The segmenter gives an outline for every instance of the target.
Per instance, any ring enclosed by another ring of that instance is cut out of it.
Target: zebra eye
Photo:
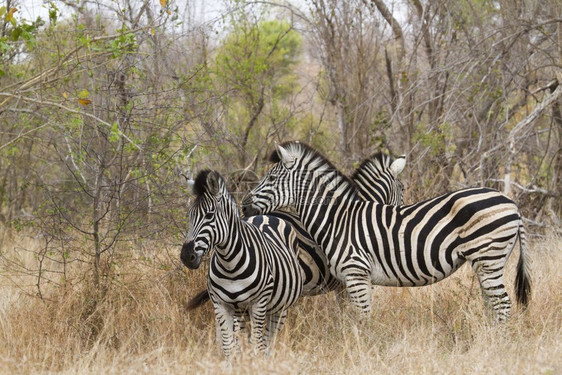
[[[274,182],[276,180],[277,176],[272,174],[268,176],[268,182]]]
[[[212,219],[212,218],[214,214],[213,212],[208,212],[205,216],[204,218],[208,220]]]

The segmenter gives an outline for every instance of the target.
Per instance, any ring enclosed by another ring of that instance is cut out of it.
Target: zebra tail
[[[210,297],[207,289],[205,289],[195,294],[197,295],[190,300],[189,300],[187,304],[186,309],[188,312],[196,309],[200,307],[205,303],[210,300]]]
[[[530,299],[531,289],[531,281],[527,264],[528,264],[528,255],[526,233],[522,222],[521,221],[519,228],[520,254],[517,268],[515,282],[515,287],[517,303],[524,308],[526,308]]]

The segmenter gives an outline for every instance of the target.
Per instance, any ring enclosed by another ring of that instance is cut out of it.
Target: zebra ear
[[[401,155],[389,166],[390,170],[394,177],[397,177],[403,170],[405,166],[406,162],[406,157],[405,155]]]
[[[210,193],[215,196],[218,196],[220,191],[220,187],[219,176],[217,172],[213,171],[211,171],[207,176],[207,185],[209,193]]]
[[[193,194],[195,194],[194,189],[195,181],[183,173],[180,173],[180,175],[184,177],[186,181],[186,183],[190,193]]]
[[[186,183],[188,187],[190,192],[193,194],[195,194],[194,189],[195,181],[192,179],[186,179]]]
[[[295,157],[290,154],[286,149],[281,146],[277,144],[275,144],[276,150],[280,160],[286,168],[288,168],[292,167],[295,161]]]

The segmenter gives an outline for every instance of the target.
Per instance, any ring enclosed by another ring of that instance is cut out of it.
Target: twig
[[[8,142],[5,144],[0,146],[0,151],[11,144],[15,142],[19,139],[24,137],[28,135],[28,134],[38,130],[48,125],[48,123],[46,123],[36,128],[30,130],[24,133],[21,133],[13,139]]]
[[[34,99],[20,95],[4,92],[0,92],[0,96],[5,96],[10,98],[14,98],[28,102],[55,107],[62,109],[70,113],[81,115],[88,117],[111,129],[112,125],[96,116],[90,113],[73,109],[59,103]],[[139,150],[142,150],[142,148],[132,140],[128,136],[122,132],[120,132],[120,135],[136,148]]]

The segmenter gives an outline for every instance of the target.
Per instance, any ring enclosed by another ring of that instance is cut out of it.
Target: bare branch
[[[0,96],[4,96],[10,98],[16,98],[16,99],[41,105],[56,107],[66,111],[70,113],[82,115],[86,117],[90,118],[103,125],[110,129],[112,128],[112,125],[96,116],[90,113],[82,111],[77,110],[66,106],[59,103],[49,101],[34,99],[27,97],[6,92],[0,92]],[[125,134],[122,131],[120,135],[136,148],[139,150],[143,149]]]
[[[558,87],[545,99],[527,116],[514,127],[510,132],[508,136],[508,140],[512,142],[516,134],[522,129],[534,121],[542,114],[545,109],[549,107],[557,100],[562,96],[562,85],[558,85]]]
[[[405,53],[404,38],[404,34],[401,27],[399,23],[394,17],[386,5],[383,0],[370,0],[377,8],[383,17],[391,27],[397,41],[398,45],[397,51],[398,61],[400,67],[404,59]]]

